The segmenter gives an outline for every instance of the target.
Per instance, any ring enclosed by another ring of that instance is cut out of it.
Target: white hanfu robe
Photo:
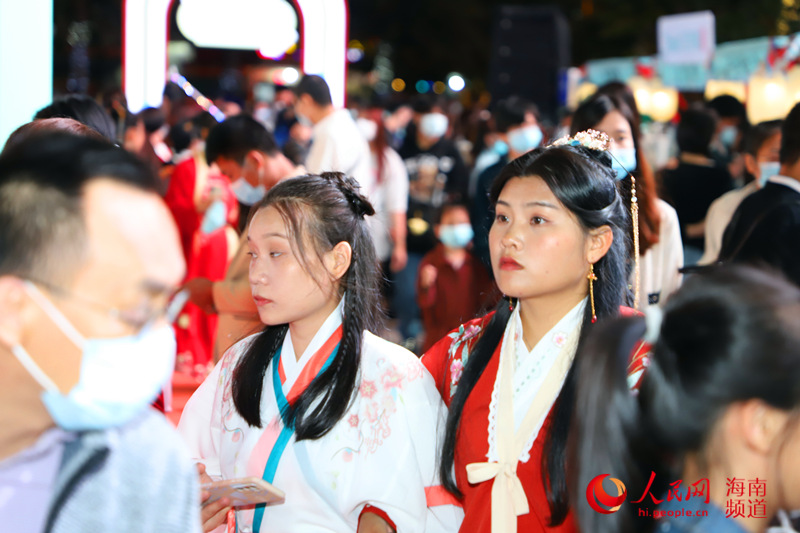
[[[436,459],[446,418],[446,410],[430,374],[412,353],[365,331],[356,393],[343,418],[321,439],[296,442],[293,434],[278,464],[273,484],[286,493],[285,504],[265,507],[260,532],[356,532],[360,515],[367,504],[392,521],[400,533],[458,531],[464,512],[440,485],[436,471]],[[198,461],[205,463],[208,474],[226,479],[253,476],[262,477],[268,457],[283,427],[273,386],[273,359],[266,371],[261,400],[261,417],[263,428],[250,427],[238,413],[232,400],[231,377],[239,358],[255,336],[251,336],[232,346],[187,404],[179,425],[179,430]],[[281,352],[284,379],[283,392],[287,395],[303,369],[342,323],[342,303],[329,317],[297,361],[290,333],[286,335]],[[237,510],[237,528],[242,532],[252,531],[254,509]]]

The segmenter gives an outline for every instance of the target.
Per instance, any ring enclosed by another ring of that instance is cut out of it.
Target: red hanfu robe
[[[462,505],[465,515],[460,532],[491,533],[491,481],[474,484],[468,483],[466,468],[467,464],[487,462],[490,400],[497,376],[502,342],[498,344],[492,358],[468,397],[463,409],[455,451],[455,474],[457,484],[463,495]],[[552,408],[530,450],[530,459],[526,462],[518,462],[517,474],[524,488],[530,511],[517,517],[517,530],[524,533],[545,532],[573,533],[578,531],[572,512],[568,514],[564,522],[556,527],[549,527],[550,511],[542,475],[542,456],[553,414]],[[491,318],[491,314],[466,323],[435,344],[422,358],[422,362],[431,373],[446,405],[449,406],[469,354]],[[632,388],[638,388],[642,372],[646,364],[647,344],[641,343],[633,355],[628,371],[629,383],[633,382]],[[636,312],[623,307],[621,314],[625,315]]]
[[[227,178],[218,173],[210,171],[192,157],[176,165],[165,198],[167,204],[178,227],[187,268],[186,281],[200,277],[218,281],[224,278],[231,255],[229,245],[231,239],[227,232],[233,232],[238,222],[238,205]],[[175,324],[179,368],[205,376],[213,363],[213,352],[218,316],[208,315],[195,305],[188,302]],[[227,208],[226,225],[209,233],[202,233],[201,228],[203,213],[198,212],[195,197],[208,197],[213,187],[219,189]]]

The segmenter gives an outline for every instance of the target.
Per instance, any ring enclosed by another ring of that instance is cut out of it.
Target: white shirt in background
[[[657,199],[656,202],[660,218],[659,242],[650,248],[640,259],[640,293],[639,310],[645,310],[648,305],[658,304],[663,305],[669,295],[678,289],[682,282],[682,275],[678,271],[684,264],[683,250],[677,213],[671,206],[661,199]]]
[[[358,181],[362,188],[361,193],[367,195],[374,187],[374,179],[370,164],[370,152],[368,144],[349,112],[345,109],[338,109],[313,126],[312,143],[306,160],[305,166],[310,173],[317,174],[328,171],[342,172]]]
[[[378,179],[377,174],[378,164],[376,155],[372,154],[373,175],[375,176],[373,189],[368,192],[368,196],[376,212],[375,216],[367,218],[372,234],[378,260],[382,262],[388,260],[392,254],[393,244],[390,234],[393,213],[407,213],[409,184],[408,174],[403,160],[394,149],[387,147],[384,152],[385,156],[382,176]]]

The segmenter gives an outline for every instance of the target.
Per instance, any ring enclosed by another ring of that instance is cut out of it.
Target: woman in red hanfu
[[[228,179],[214,167],[209,167],[204,158],[202,147],[199,143],[192,151],[194,155],[177,164],[173,172],[165,199],[178,226],[187,267],[186,280],[201,277],[214,281],[223,279],[230,260],[238,246],[238,237],[235,230],[238,224],[239,208]],[[213,349],[217,324],[217,314],[209,314],[194,304],[188,303],[175,324],[176,338],[178,345],[178,370],[196,372],[204,377],[213,364]]]
[[[606,135],[589,130],[545,148],[536,149],[509,163],[495,180],[489,196],[496,213],[489,237],[492,265],[497,284],[506,297],[492,314],[466,323],[433,346],[422,359],[432,373],[449,411],[439,470],[447,489],[460,496],[466,514],[460,531],[501,533],[551,531],[576,532],[568,498],[566,448],[575,394],[574,360],[576,351],[593,322],[619,314],[631,296],[628,287],[628,250],[629,218],[615,186]],[[636,354],[630,367],[632,383],[641,373],[643,354]]]

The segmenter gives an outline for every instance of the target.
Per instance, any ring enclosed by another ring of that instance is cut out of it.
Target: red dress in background
[[[189,158],[175,166],[165,198],[167,204],[172,213],[179,230],[187,271],[186,281],[199,277],[217,281],[224,278],[230,258],[229,235],[238,224],[238,204],[225,175],[210,171],[204,162]],[[178,369],[205,375],[213,364],[213,351],[218,317],[204,312],[194,304],[188,303],[174,325],[178,349],[177,353]],[[227,208],[226,225],[207,234],[200,230],[204,214],[198,211],[196,199],[207,199],[212,190],[216,190]]]
[[[491,533],[491,497],[492,485],[490,481],[474,484],[468,482],[466,468],[468,464],[486,462],[489,449],[488,438],[490,401],[497,375],[502,341],[497,347],[490,361],[467,399],[462,413],[455,451],[455,473],[457,485],[464,496],[462,502],[465,515],[460,532],[470,532]],[[492,316],[490,315],[467,322],[437,342],[422,358],[422,362],[431,373],[446,405],[450,403],[470,353]],[[524,488],[530,511],[517,517],[517,531],[526,533],[539,532],[578,532],[578,528],[570,511],[562,525],[552,528],[548,526],[550,514],[546,491],[542,479],[542,456],[553,413],[552,408],[530,450],[530,459],[526,462],[518,462],[517,474]],[[642,342],[637,349],[628,370],[629,382],[633,381],[638,388],[649,347]],[[630,310],[623,309],[621,314],[629,314]]]

